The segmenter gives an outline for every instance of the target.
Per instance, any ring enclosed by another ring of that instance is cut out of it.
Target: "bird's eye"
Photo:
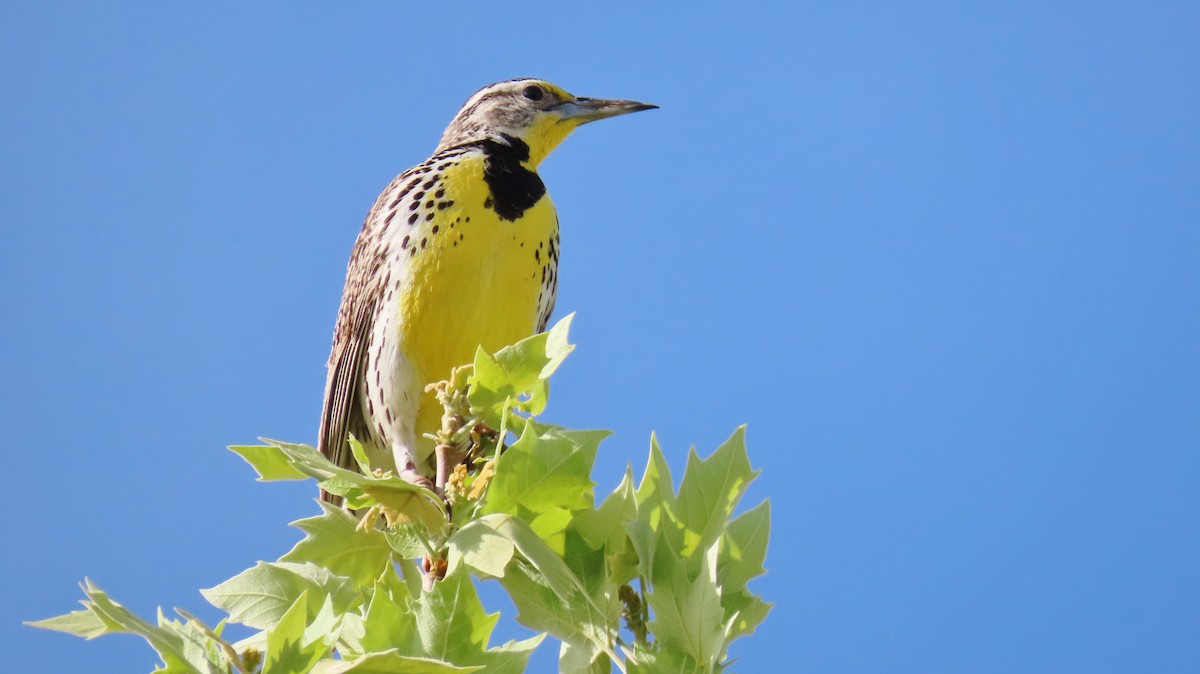
[[[525,88],[522,93],[524,97],[532,101],[540,101],[544,96],[544,91],[540,87],[531,85]]]

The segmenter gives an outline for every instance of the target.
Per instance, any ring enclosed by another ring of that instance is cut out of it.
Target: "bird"
[[[491,352],[544,330],[556,303],[560,249],[559,223],[556,210],[536,169],[546,156],[581,124],[658,107],[638,101],[575,96],[543,79],[519,78],[487,85],[470,96],[448,125],[431,157],[396,176],[378,196],[358,235],[350,257],[330,353],[318,442],[320,452],[338,467],[360,470],[347,441],[350,433],[361,443],[372,468],[388,470],[414,484],[430,486],[434,441],[425,436],[438,430],[443,409],[426,385],[448,379],[453,368],[471,361],[478,346]],[[336,505],[340,498],[323,491],[321,498]]]

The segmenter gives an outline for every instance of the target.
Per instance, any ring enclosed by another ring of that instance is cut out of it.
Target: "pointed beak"
[[[659,108],[656,105],[627,100],[605,99],[577,97],[570,101],[565,102],[556,107],[560,112],[561,117],[560,121],[570,121],[580,124],[634,112]]]

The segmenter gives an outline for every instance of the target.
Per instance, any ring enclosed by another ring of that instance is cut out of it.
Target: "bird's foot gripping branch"
[[[740,428],[706,460],[691,452],[677,492],[659,445],[652,438],[648,462],[638,483],[629,468],[615,489],[596,504],[590,472],[605,431],[565,429],[536,420],[546,405],[549,377],[573,348],[567,341],[568,318],[551,329],[492,355],[480,352],[458,382],[442,387],[448,414],[438,439],[446,457],[440,495],[370,467],[363,452],[355,450],[364,474],[337,468],[312,447],[273,441],[261,446],[232,447],[267,481],[314,478],[359,515],[323,503],[321,514],[294,523],[306,536],[276,562],[261,563],[202,593],[229,617],[213,629],[178,608],[179,620],[160,613],[155,624],[141,620],[86,580],[84,609],[32,624],[87,637],[121,632],[142,635],[163,659],[159,672],[324,672],[521,672],[547,633],[561,640],[560,672],[721,672],[728,667],[730,642],[754,631],[770,607],[746,585],[762,573],[770,527],[767,501],[734,517],[734,509],[753,477]],[[483,612],[472,577],[499,581],[518,610],[517,621],[542,635],[489,647],[495,616]],[[241,623],[257,632],[235,643],[221,636],[226,622]]]

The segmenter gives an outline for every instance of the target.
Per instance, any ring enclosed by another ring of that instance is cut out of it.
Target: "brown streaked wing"
[[[337,334],[340,338],[331,355],[319,435],[319,450],[334,464],[350,470],[359,470],[348,444],[348,433],[352,431],[359,432],[365,425],[361,419],[361,407],[358,402],[358,384],[365,369],[367,348],[373,325],[374,303],[367,298],[363,298],[345,317],[346,324],[338,326]],[[326,502],[339,503],[340,498],[322,491],[321,496]]]

